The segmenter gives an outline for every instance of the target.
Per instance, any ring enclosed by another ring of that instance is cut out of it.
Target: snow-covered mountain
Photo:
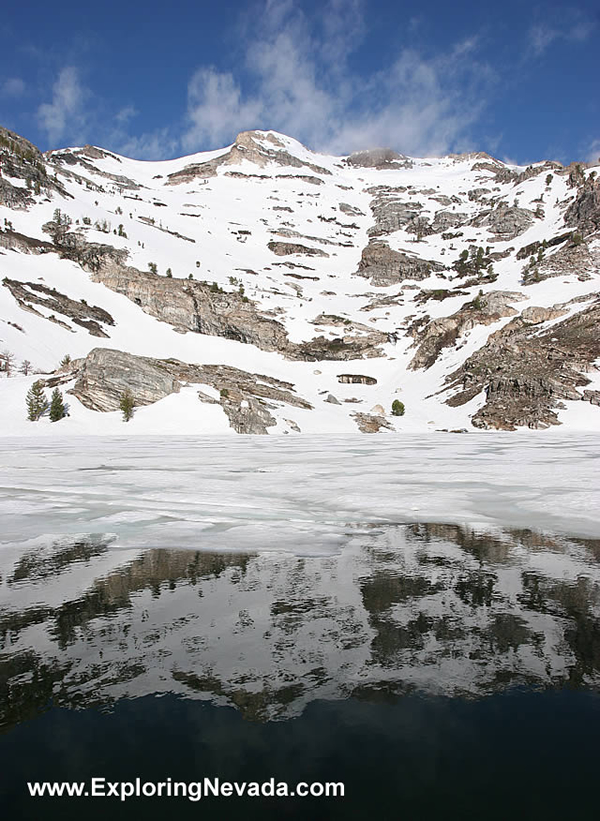
[[[580,429],[600,429],[600,278],[600,185],[594,167],[544,162],[525,168],[510,166],[482,153],[417,160],[384,149],[337,157],[314,153],[293,139],[273,132],[244,132],[227,148],[163,162],[135,161],[92,146],[41,153],[25,139],[0,128],[0,346],[2,366],[0,420],[4,434],[93,433],[317,433],[362,431],[544,428],[557,423]],[[26,393],[41,378],[47,392],[59,385],[69,405],[69,415],[53,425],[45,415],[34,423],[26,418]],[[128,389],[138,407],[125,427],[118,404]]]

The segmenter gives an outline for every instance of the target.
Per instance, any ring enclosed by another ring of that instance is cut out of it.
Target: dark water
[[[600,698],[579,692],[537,693],[518,692],[475,701],[411,696],[375,702],[352,700],[312,703],[301,717],[284,722],[251,723],[233,709],[168,696],[121,701],[110,714],[90,709],[77,712],[56,708],[13,731],[4,739],[2,776],[9,791],[2,804],[7,817],[32,817],[57,818],[72,817],[104,818],[115,811],[119,817],[160,818],[171,810],[185,818],[314,818],[507,819],[593,818],[597,816],[598,732],[600,725]],[[283,781],[345,781],[346,798],[263,799],[203,798],[198,804],[182,799],[138,798],[121,805],[117,799],[37,800],[22,797],[24,784],[30,779],[85,780],[101,773],[110,780],[134,779],[138,775],[157,782],[171,775],[174,779],[194,781],[206,774],[239,781],[276,779]]]
[[[483,530],[430,524],[361,529],[335,557],[305,557],[277,554],[220,554],[173,550],[119,551],[100,538],[4,551],[0,573],[0,805],[6,818],[159,818],[172,809],[179,817],[230,818],[536,819],[594,817],[597,812],[598,741],[600,726],[600,543],[526,531]],[[231,781],[344,782],[345,798],[203,798],[198,804],[182,798],[30,799],[26,781],[86,781],[96,775],[111,781],[199,781],[206,776]]]

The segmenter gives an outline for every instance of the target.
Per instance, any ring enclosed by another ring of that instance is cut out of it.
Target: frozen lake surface
[[[60,438],[50,441],[27,439],[0,439],[0,514],[3,526],[0,541],[3,545],[63,535],[109,534],[115,547],[174,548],[213,550],[289,551],[299,554],[327,554],[341,549],[358,527],[421,521],[491,526],[527,527],[585,537],[600,537],[600,448],[596,434],[563,434],[553,431],[542,434],[450,434],[316,437],[278,437]]]

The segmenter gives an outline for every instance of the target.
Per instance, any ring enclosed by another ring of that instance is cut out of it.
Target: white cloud
[[[275,129],[302,140],[313,148],[345,152],[371,146],[387,145],[407,153],[440,153],[466,146],[468,128],[480,114],[495,77],[487,66],[477,59],[478,43],[475,37],[456,44],[447,54],[431,58],[409,48],[400,48],[390,65],[365,77],[350,69],[350,58],[364,39],[366,26],[361,0],[329,0],[316,20],[310,19],[290,0],[267,0],[243,32],[242,64],[238,72],[220,72],[215,68],[199,68],[192,77],[188,91],[188,126],[182,141],[186,150],[221,146],[233,140],[238,131],[254,128]]]
[[[479,116],[484,105],[483,93],[494,77],[488,72],[472,64],[467,51],[460,49],[451,55],[426,59],[418,51],[404,50],[391,67],[373,78],[367,92],[368,102],[357,114],[349,113],[338,129],[330,146],[332,150],[345,151],[363,147],[387,145],[409,154],[441,154],[450,150],[469,147],[468,129]]]
[[[344,80],[337,80],[328,64],[319,58],[320,43],[287,25],[267,39],[254,41],[250,46],[246,56],[247,68],[258,81],[259,97],[264,114],[266,127],[286,132],[312,143],[322,143],[335,128],[335,123],[343,114],[343,107],[349,100],[352,91]]]
[[[17,98],[23,96],[26,90],[26,83],[20,78],[7,78],[0,86],[0,96]]]
[[[337,67],[339,71],[344,70],[347,56],[361,44],[366,32],[366,25],[364,19],[362,0],[329,0],[320,14],[320,21],[323,31],[323,35],[320,42],[323,59],[333,67]]]
[[[537,24],[530,29],[529,38],[533,51],[536,56],[542,54],[559,36],[559,31],[550,27],[545,24]]]
[[[587,40],[593,33],[596,27],[596,23],[593,21],[586,21],[573,25],[568,31],[566,36],[568,40],[575,43]]]
[[[88,139],[92,139],[96,145],[105,146],[123,155],[143,159],[156,160],[178,155],[181,151],[180,139],[174,137],[170,128],[160,128],[136,135],[131,135],[128,124],[140,113],[133,105],[122,106],[112,115],[108,102],[94,95],[81,81],[79,68],[69,66],[62,69],[53,85],[51,102],[41,104],[37,110],[38,121],[45,132],[52,147],[56,147],[60,144],[81,145]]]
[[[136,116],[137,116],[138,112],[134,106],[128,105],[119,110],[114,117],[115,121],[119,123],[123,124],[129,121]]]
[[[362,148],[387,145],[404,153],[419,155],[447,153],[472,148],[469,131],[484,109],[498,79],[480,56],[483,49],[476,37],[466,38],[434,56],[400,44],[386,63],[367,73],[354,67],[361,61],[354,60],[368,33],[368,9],[363,0],[327,0],[317,15],[308,15],[297,0],[264,0],[238,24],[238,51],[228,71],[212,66],[199,66],[188,82],[185,122],[132,136],[131,121],[140,113],[131,105],[124,105],[111,116],[110,105],[86,89],[75,66],[62,68],[53,86],[51,99],[38,107],[38,119],[53,146],[59,141],[81,144],[90,133],[97,142],[129,156],[152,159],[227,145],[241,131],[256,128],[277,130],[293,136],[315,149],[343,153]],[[409,42],[419,19],[406,20],[404,42]]]
[[[87,119],[84,103],[89,93],[81,84],[77,67],[65,67],[60,72],[57,79],[52,88],[52,102],[40,104],[37,112],[38,120],[42,128],[46,131],[49,141],[54,144],[67,134],[71,137],[75,137],[77,141],[82,141],[81,136],[84,131]]]
[[[171,135],[167,127],[156,131],[135,136],[129,136],[121,131],[114,131],[108,138],[108,142],[116,152],[128,157],[150,160],[163,160],[177,155],[179,150],[179,141]]]
[[[561,41],[574,44],[587,40],[593,33],[596,27],[596,21],[586,18],[578,9],[570,9],[559,18],[561,19],[539,22],[530,27],[528,37],[533,56],[538,57],[544,53],[554,42]]]
[[[193,150],[206,141],[216,146],[230,135],[242,130],[254,128],[260,124],[263,113],[263,103],[258,100],[243,100],[241,89],[231,73],[222,73],[211,67],[197,70],[192,77],[188,86],[188,115],[190,126],[181,141],[186,150]]]
[[[600,165],[600,138],[592,141],[589,145],[585,158],[586,162],[593,163]]]

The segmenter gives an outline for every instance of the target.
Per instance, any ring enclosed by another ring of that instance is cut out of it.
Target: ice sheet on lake
[[[526,527],[588,537],[600,537],[600,451],[594,434],[515,435],[478,433],[467,435],[403,435],[368,438],[359,436],[276,438],[248,437],[232,438],[68,438],[51,441],[0,439],[0,543],[5,547],[41,537],[83,533],[113,534],[115,548],[164,547],[214,550],[289,551],[316,555],[338,551],[359,528],[418,521]]]

